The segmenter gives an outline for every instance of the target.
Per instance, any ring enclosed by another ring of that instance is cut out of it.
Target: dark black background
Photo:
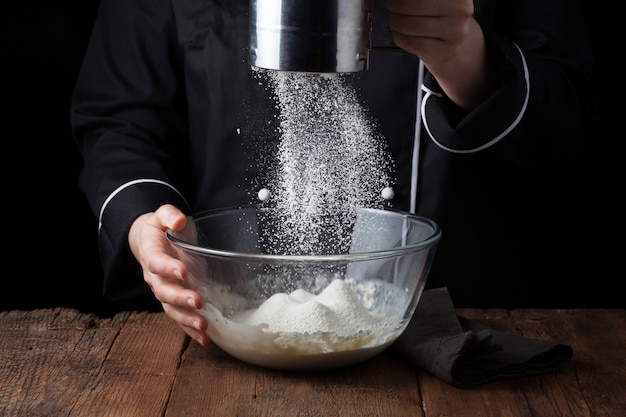
[[[97,223],[76,183],[81,161],[70,134],[69,119],[70,96],[97,7],[97,0],[63,0],[59,2],[24,2],[20,5],[3,6],[3,93],[2,160],[3,188],[3,284],[0,290],[0,310],[52,307],[73,307],[105,316],[116,310],[100,296],[101,276],[96,239]],[[620,128],[624,78],[617,63],[624,37],[607,7],[591,7],[592,1],[586,0],[586,4],[597,56],[597,80],[602,113],[592,146],[576,165],[559,176],[535,182],[531,185],[544,203],[527,207],[530,212],[542,211],[546,215],[542,232],[537,234],[539,248],[537,253],[548,277],[542,286],[541,303],[529,299],[529,306],[546,307],[625,307],[620,289],[626,276],[622,267],[625,256],[622,230],[624,185],[622,167],[626,162],[620,152],[625,135]]]

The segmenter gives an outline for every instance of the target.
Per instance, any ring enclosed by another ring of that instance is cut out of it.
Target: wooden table
[[[70,309],[57,309],[0,312],[0,417],[55,416],[193,417],[198,416],[279,416],[400,417],[405,416],[488,417],[492,416],[583,417],[626,417],[626,309],[518,310],[457,310],[460,315],[486,324],[495,329],[537,338],[553,339],[573,346],[575,356],[559,370],[548,374],[493,382],[472,388],[455,388],[424,372],[413,370],[388,352],[357,366],[321,373],[296,373],[262,369],[231,358],[214,345],[206,348],[192,342],[164,313],[124,312],[109,318],[100,318]]]

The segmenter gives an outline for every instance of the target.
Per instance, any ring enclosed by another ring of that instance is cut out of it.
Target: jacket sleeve
[[[98,237],[104,275],[104,295],[115,301],[135,298],[150,291],[141,276],[141,270],[129,251],[127,240],[127,233],[134,219],[143,213],[154,210],[164,203],[172,203],[186,212],[190,209],[184,197],[185,191],[180,185],[185,183],[185,177],[189,165],[180,150],[188,140],[185,121],[183,85],[179,82],[181,69],[174,58],[180,53],[169,0],[108,0],[100,2],[99,10],[73,94],[71,110],[72,133],[85,162],[78,182],[99,222]]]
[[[490,152],[503,161],[531,173],[549,172],[572,162],[581,155],[593,133],[597,119],[598,106],[594,82],[594,54],[585,18],[579,1],[557,0],[548,2],[511,0],[495,1],[476,0],[475,5],[475,17],[483,29],[501,87],[471,113],[463,113],[447,99],[431,74],[426,74],[423,88],[425,92],[422,110],[424,125],[430,139],[444,150],[455,153]]]

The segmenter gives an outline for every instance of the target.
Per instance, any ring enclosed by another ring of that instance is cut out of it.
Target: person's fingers
[[[191,328],[184,326],[183,326],[179,324],[179,325],[188,336],[189,336],[198,343],[203,346],[207,346],[209,345],[211,341],[207,333]]]
[[[454,15],[472,15],[474,9],[473,0],[381,0],[386,10],[391,13],[401,14],[413,16],[423,16],[438,17]]]
[[[184,213],[180,210],[174,206],[170,204],[165,204],[157,209],[155,213],[156,217],[155,218],[165,231],[167,229],[178,230],[182,229],[185,225],[186,221],[186,217]]]
[[[194,266],[194,274],[202,270],[201,265],[196,266],[191,260],[186,258],[184,252],[169,241],[166,235],[168,229],[184,233],[190,228],[186,227],[187,219],[183,212],[172,205],[163,205],[153,213],[147,213],[141,216],[133,223],[129,236],[129,242],[137,259],[142,267],[144,280],[149,286],[157,300],[161,302],[164,312],[173,320],[191,337],[202,345],[207,345],[210,341],[206,331],[208,324],[207,318],[195,311],[203,307],[203,299],[197,292],[189,288],[187,283],[190,273],[188,266]],[[196,233],[192,229],[191,234]]]
[[[185,263],[181,259],[182,252],[169,242],[165,234],[168,227],[180,228],[185,226],[186,219],[183,213],[170,204],[161,207],[154,213],[147,213],[139,217],[133,224],[129,233],[129,243],[133,253],[141,265],[144,272],[144,278],[155,291],[160,283],[155,277],[163,276],[169,279],[176,279],[183,282],[186,278],[188,273]]]
[[[433,64],[441,64],[455,58],[461,51],[469,34],[471,23],[473,19],[473,1],[469,0],[382,0],[387,10],[386,20],[391,30],[391,37],[397,46],[420,57],[423,61]]]
[[[209,341],[209,337],[206,333],[208,326],[208,322],[206,318],[193,310],[183,308],[179,308],[171,304],[164,303],[162,305],[165,313],[172,319],[191,337],[203,345],[207,345]]]
[[[174,271],[170,274],[165,274],[161,272],[157,273],[152,272],[144,268],[144,279],[151,289],[157,299],[162,303],[173,304],[185,308],[197,309],[202,308],[203,304],[202,297],[194,290],[187,288],[185,280],[178,270]],[[180,269],[185,269],[183,264]]]
[[[172,248],[170,243],[162,237],[158,237],[159,240],[148,241],[147,238],[142,249],[142,254],[141,263],[145,273],[166,277],[169,279],[178,281],[179,285],[183,285],[182,282],[186,281],[188,276],[188,268],[177,249]]]
[[[430,17],[432,16],[419,17],[396,14],[389,14],[387,20],[390,27],[394,32],[405,36],[438,39],[444,41],[456,41],[463,38],[467,35],[469,28],[469,18],[465,16],[448,16]]]

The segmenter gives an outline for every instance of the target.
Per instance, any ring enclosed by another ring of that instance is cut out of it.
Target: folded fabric
[[[424,291],[411,321],[404,332],[393,345],[391,349],[418,367],[433,374],[447,383],[459,387],[472,386],[503,378],[511,378],[550,372],[556,370],[568,359],[572,357],[573,351],[570,346],[551,340],[541,340],[500,332],[457,315],[446,287]]]

